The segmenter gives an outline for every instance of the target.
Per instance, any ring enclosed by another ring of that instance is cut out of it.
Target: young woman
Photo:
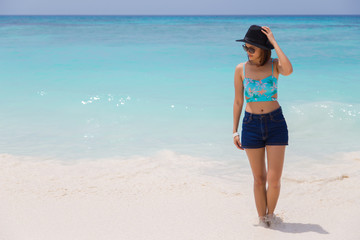
[[[290,62],[277,43],[269,27],[263,26],[251,25],[244,38],[236,41],[244,42],[243,47],[248,56],[248,61],[241,63],[236,66],[234,79],[235,95],[233,110],[233,131],[234,143],[238,149],[245,150],[250,163],[254,179],[254,192],[255,202],[259,218],[259,224],[267,227],[282,220],[274,214],[280,191],[280,185],[285,153],[285,148],[288,143],[288,132],[287,125],[280,106],[277,100],[277,91],[279,74],[286,76],[291,74],[293,70]],[[238,129],[239,121],[245,96],[246,102],[245,113],[242,124],[241,141],[239,136]],[[278,59],[271,59],[271,49],[275,49]],[[267,171],[265,164],[265,151],[267,158]],[[268,188],[265,187],[268,182]]]

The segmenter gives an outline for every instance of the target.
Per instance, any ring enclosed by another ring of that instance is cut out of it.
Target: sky
[[[233,0],[179,0],[177,1],[165,0],[66,0],[0,0],[0,15],[311,15],[315,14],[326,15],[336,14],[347,15],[360,14],[360,0],[299,0],[295,1],[289,0],[257,0],[253,1]]]

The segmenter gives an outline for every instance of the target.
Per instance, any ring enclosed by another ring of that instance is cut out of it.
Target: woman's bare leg
[[[265,216],[266,214],[267,207],[266,190],[266,176],[265,153],[265,148],[259,148],[255,149],[245,149],[247,155],[250,163],[254,179],[254,194],[256,206],[258,213],[259,217]]]
[[[272,146],[266,145],[267,159],[268,166],[267,179],[268,185],[267,194],[267,198],[268,214],[273,214],[279,197],[281,184],[281,177],[283,168],[285,152],[285,146]]]

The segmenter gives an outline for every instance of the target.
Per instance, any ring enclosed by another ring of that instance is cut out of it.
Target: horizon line
[[[360,14],[0,14],[0,16],[360,16]]]

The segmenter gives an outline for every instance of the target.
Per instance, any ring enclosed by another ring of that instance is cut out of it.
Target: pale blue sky
[[[271,15],[276,14],[284,15],[303,14],[360,14],[360,0],[299,0],[295,1],[289,0],[259,0],[253,1],[231,0],[179,0],[177,1],[165,0],[66,0],[0,0],[0,15],[21,14],[38,15],[73,15],[77,14],[82,15],[189,15],[193,14],[224,15],[228,14],[235,15],[252,15],[257,14],[262,15],[267,14]]]

